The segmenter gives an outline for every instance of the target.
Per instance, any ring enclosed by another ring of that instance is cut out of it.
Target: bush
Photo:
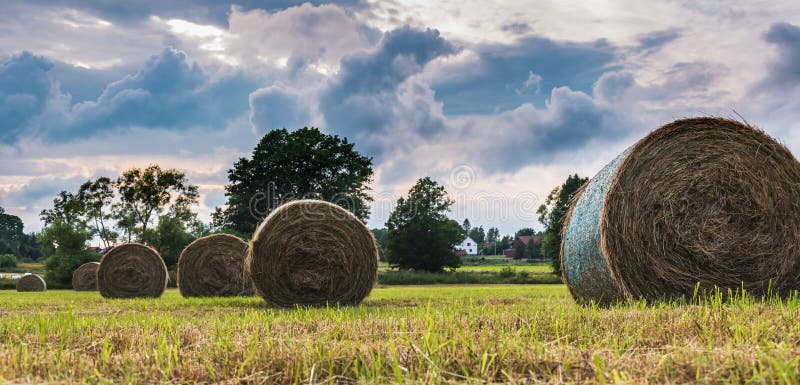
[[[45,261],[45,268],[46,270],[45,277],[48,287],[57,288],[72,288],[72,276],[75,270],[84,263],[91,262],[99,262],[100,258],[99,254],[90,250],[83,250],[75,252],[65,251],[59,250]]]
[[[17,259],[15,255],[11,254],[2,254],[4,255],[0,255],[0,268],[13,268],[17,266]]]
[[[382,285],[423,285],[446,284],[556,284],[561,283],[560,277],[550,273],[532,273],[525,271],[516,272],[513,268],[509,268],[510,272],[505,269],[499,272],[451,272],[435,273],[415,271],[385,271],[379,272],[378,279],[378,283]]]

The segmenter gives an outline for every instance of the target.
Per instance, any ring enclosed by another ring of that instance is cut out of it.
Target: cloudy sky
[[[248,155],[261,136],[269,129],[312,125],[355,142],[358,150],[374,159],[376,174],[373,190],[376,200],[369,226],[382,226],[395,199],[426,174],[444,183],[457,202],[452,218],[500,228],[503,233],[536,224],[535,209],[549,191],[573,172],[590,177],[619,152],[652,129],[677,118],[700,115],[739,116],[766,130],[800,155],[800,5],[795,1],[581,1],[484,1],[354,0],[333,3],[272,0],[225,3],[214,1],[141,1],[131,5],[101,0],[4,0],[0,6],[0,206],[24,219],[27,232],[41,228],[38,215],[61,189],[73,191],[85,180],[103,175],[115,177],[125,168],[153,163],[184,170],[201,191],[201,219],[225,202],[226,172],[237,158]]]

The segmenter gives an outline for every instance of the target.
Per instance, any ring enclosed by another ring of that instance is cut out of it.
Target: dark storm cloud
[[[105,69],[84,68],[54,60],[52,60],[53,65],[47,74],[60,85],[60,89],[65,93],[70,95],[72,102],[76,103],[85,101],[96,100],[102,93],[107,85],[122,78],[127,74],[136,71],[130,68],[116,67]]]
[[[763,89],[774,87],[781,89],[791,88],[800,85],[800,27],[787,23],[776,23],[771,26],[764,36],[766,41],[775,45],[778,50],[778,59],[770,64],[770,69],[769,74],[759,86]]]
[[[529,37],[512,44],[488,44],[472,48],[479,57],[478,70],[469,76],[460,76],[433,85],[438,99],[443,102],[445,112],[449,114],[489,114],[512,109],[524,103],[543,103],[548,91],[556,87],[567,86],[574,90],[589,92],[594,82],[618,57],[618,49],[604,40],[587,43],[561,42],[540,37]],[[537,85],[544,93],[533,92],[525,87],[532,73],[542,78]]]
[[[0,121],[4,128],[0,136],[2,143],[13,143],[22,136],[36,136],[48,141],[67,141],[105,132],[112,132],[131,127],[163,128],[169,130],[181,130],[193,127],[221,129],[230,120],[246,113],[248,106],[248,94],[256,88],[252,81],[240,73],[221,74],[214,76],[207,74],[196,63],[191,63],[184,53],[173,49],[166,49],[158,55],[152,56],[139,71],[107,85],[96,100],[71,104],[70,96],[61,90],[48,72],[53,68],[52,62],[44,58],[25,53],[13,57],[0,67],[0,99],[2,99]],[[91,92],[91,85],[69,87],[80,92]]]
[[[388,32],[375,52],[348,57],[342,61],[340,75],[333,84],[321,97],[320,107],[331,130],[349,136],[361,133],[378,134],[387,130],[400,119],[422,123],[412,125],[411,129],[423,134],[439,131],[443,123],[434,117],[421,115],[429,114],[428,105],[417,105],[412,112],[417,116],[398,115],[398,107],[403,104],[400,100],[399,86],[413,75],[418,74],[428,62],[438,57],[456,52],[456,48],[440,36],[437,30],[417,30],[408,27]]]
[[[52,62],[43,57],[36,56],[28,52],[24,52],[8,59],[0,64],[0,128],[0,142],[8,142],[13,140],[22,133],[31,121],[43,112],[53,91],[53,84],[47,73],[53,66]]]

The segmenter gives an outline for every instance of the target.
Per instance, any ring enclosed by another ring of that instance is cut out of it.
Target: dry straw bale
[[[694,118],[679,120],[657,129],[624,152],[596,175],[575,198],[565,222],[562,250],[563,279],[578,302],[608,303],[624,298],[667,299],[692,295],[697,284],[702,289],[744,289],[754,295],[763,295],[770,290],[784,292],[797,289],[800,280],[800,164],[785,147],[761,131],[743,123],[721,118]]]
[[[225,234],[214,234],[194,241],[183,250],[179,258],[177,279],[180,292],[184,297],[233,296],[250,295],[252,291],[252,282],[244,271],[244,259],[248,248],[248,244],[236,236]]]
[[[253,281],[257,292],[270,304],[278,306],[337,304],[358,304],[369,294],[375,283],[377,275],[378,253],[374,237],[364,224],[351,213],[336,205],[319,200],[300,200],[283,205],[275,210],[267,217],[254,234],[245,263],[246,269]]]
[[[73,289],[77,291],[97,291],[97,271],[100,265],[98,262],[88,262],[78,267],[73,273],[72,284]]]
[[[161,297],[166,287],[168,279],[168,272],[163,260],[156,250],[145,245],[134,243],[118,245],[106,253],[101,262],[97,274],[97,283],[98,289],[103,297],[114,298]]]
[[[23,276],[18,282],[17,285],[17,292],[41,292],[46,291],[46,282],[41,276],[33,274]]]

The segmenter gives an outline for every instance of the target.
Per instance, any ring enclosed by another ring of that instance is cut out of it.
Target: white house
[[[462,252],[462,254],[471,255],[477,255],[478,250],[478,246],[476,242],[468,236],[461,242],[461,244],[456,246],[456,250]]]

